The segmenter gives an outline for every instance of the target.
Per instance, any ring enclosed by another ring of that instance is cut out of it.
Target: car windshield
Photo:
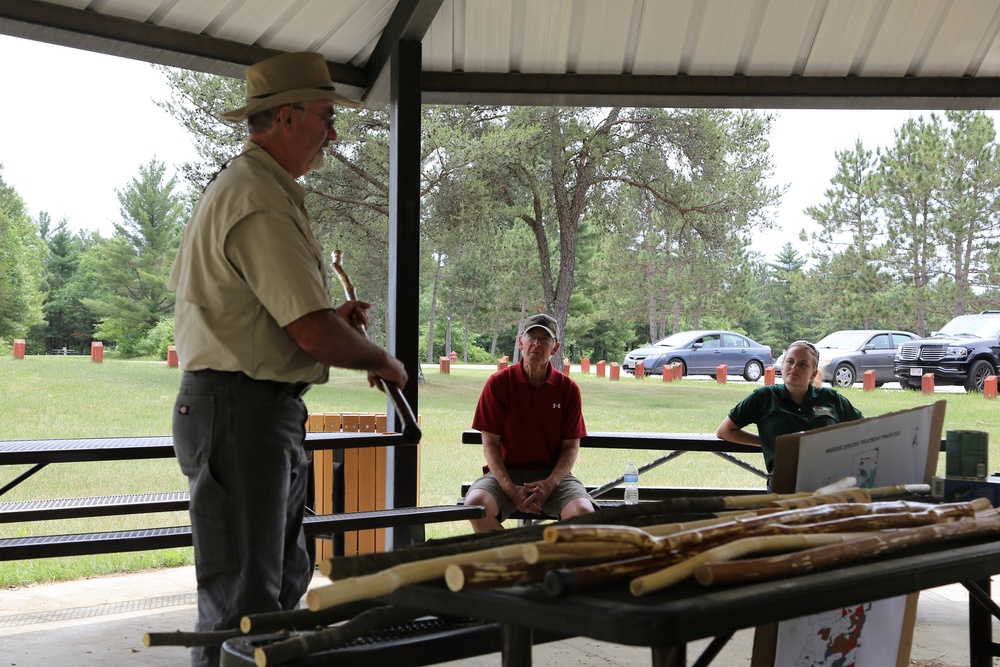
[[[1000,334],[1000,315],[968,315],[957,317],[950,321],[934,337],[962,337],[985,338],[997,338]]]
[[[817,348],[855,349],[861,346],[867,339],[871,333],[866,331],[857,331],[845,330],[835,332],[828,335],[821,339],[815,344]]]
[[[685,344],[695,337],[692,332],[688,331],[689,332],[680,332],[667,337],[654,343],[653,346],[660,347],[677,347]]]

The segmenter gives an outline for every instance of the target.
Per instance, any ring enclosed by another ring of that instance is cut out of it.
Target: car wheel
[[[746,364],[743,375],[744,379],[748,382],[755,382],[759,380],[763,373],[763,367],[759,361],[752,360]]]
[[[983,385],[986,378],[996,374],[994,367],[987,360],[979,359],[972,363],[967,379],[964,385],[967,391],[977,392],[981,393],[983,390]]]
[[[851,387],[855,382],[855,371],[849,364],[840,364],[835,369],[833,377],[833,384],[840,387]]]
[[[675,358],[668,360],[667,364],[679,363],[681,368],[681,376],[687,376],[688,374],[687,368],[685,362],[681,359]]]

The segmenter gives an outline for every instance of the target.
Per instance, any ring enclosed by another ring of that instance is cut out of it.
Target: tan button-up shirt
[[[176,293],[175,340],[180,367],[188,371],[207,369],[244,372],[255,379],[319,383],[327,381],[327,368],[304,353],[282,328],[305,314],[332,307],[323,250],[313,236],[303,204],[305,191],[267,152],[249,141],[242,152],[206,188],[185,230],[168,285]]]

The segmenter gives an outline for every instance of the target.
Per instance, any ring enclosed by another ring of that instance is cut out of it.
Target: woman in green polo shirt
[[[776,439],[781,435],[815,429],[839,423],[861,419],[862,415],[847,399],[833,389],[814,385],[814,380],[819,372],[819,354],[815,346],[803,339],[792,343],[785,353],[782,368],[782,383],[758,388],[733,408],[717,429],[716,436],[730,442],[762,447],[767,472],[771,473],[774,466]],[[758,435],[744,429],[750,424],[757,424]]]

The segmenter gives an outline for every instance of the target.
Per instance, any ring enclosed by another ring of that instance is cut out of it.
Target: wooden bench
[[[684,433],[618,432],[593,432],[581,439],[581,447],[611,449],[637,449],[666,451],[670,453],[640,467],[640,475],[690,451],[710,452],[725,459],[729,462],[766,479],[766,472],[732,455],[738,453],[762,454],[760,448],[727,442],[711,434]],[[659,500],[678,497],[704,497],[726,495],[761,494],[767,492],[763,483],[759,488],[658,487],[640,487],[640,499],[645,500]],[[623,503],[622,477],[603,485],[586,487],[599,508]],[[471,429],[462,433],[462,444],[483,445],[480,431]],[[526,521],[553,518],[545,516],[515,512],[511,518]],[[464,501],[470,482],[462,483],[460,505]]]
[[[186,525],[145,529],[8,538],[0,538],[0,561],[19,560],[186,547],[192,546],[191,527]],[[482,518],[484,514],[483,508],[478,506],[459,507],[446,505],[306,516],[303,527],[307,537],[319,537],[355,530],[392,527],[422,529],[425,524],[448,521]],[[6,512],[1,505],[0,512]]]
[[[171,436],[156,437],[10,441],[0,442],[0,465],[32,465],[30,469],[22,473],[0,490],[1,495],[52,463],[167,458],[174,456]],[[0,538],[0,561],[184,547],[192,545],[190,526],[168,526],[142,529],[23,537]],[[55,520],[75,518],[186,511],[188,507],[188,492],[166,492],[96,497],[4,502],[0,503],[0,523]],[[310,515],[305,518],[304,529],[307,536],[322,537],[363,529],[402,528],[409,530],[413,540],[423,540],[423,526],[431,523],[479,518],[483,517],[483,507],[444,505]],[[307,433],[306,448],[311,450],[387,446],[407,446],[399,434],[341,433]]]
[[[767,472],[731,455],[738,453],[762,454],[760,447],[732,443],[721,439],[712,434],[633,432],[593,432],[581,439],[581,447],[613,449],[637,449],[666,451],[670,453],[640,467],[640,474],[659,466],[689,451],[710,452],[766,480]],[[678,497],[705,497],[756,494],[767,493],[763,484],[760,488],[661,487],[640,487],[640,500],[660,500]],[[623,478],[619,477],[601,486],[586,486],[598,507],[623,503]],[[482,445],[481,432],[471,429],[462,432],[462,444]],[[511,517],[520,521],[546,520],[554,517],[515,512]],[[463,504],[471,482],[464,482],[462,486],[459,504]],[[941,439],[940,451],[945,451],[946,441]]]

